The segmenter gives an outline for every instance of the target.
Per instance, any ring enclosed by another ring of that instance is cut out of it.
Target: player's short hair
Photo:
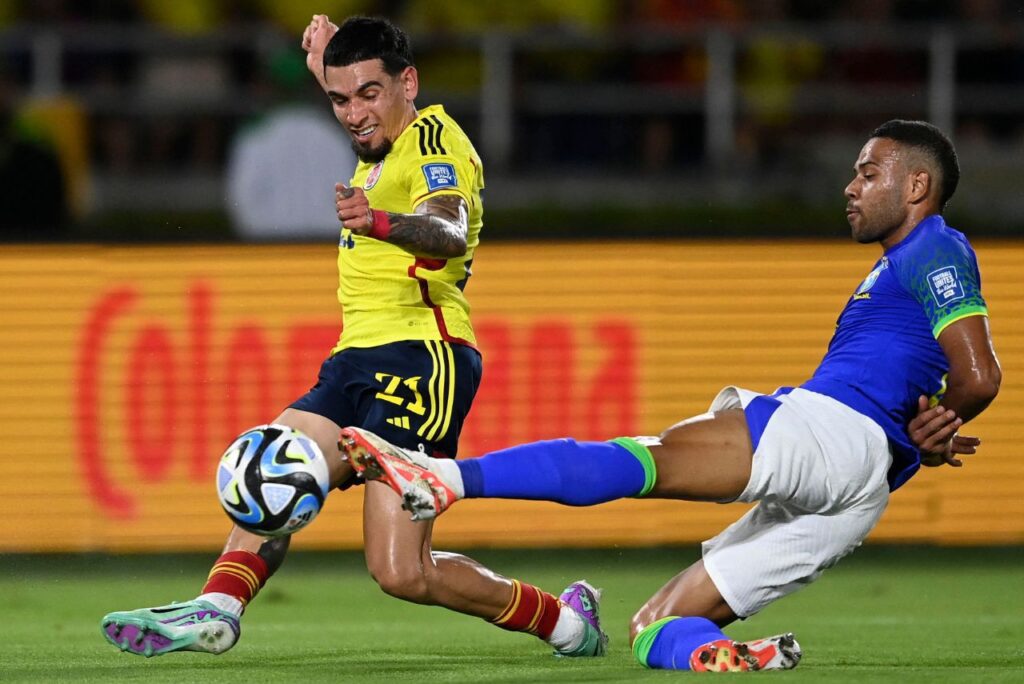
[[[894,119],[883,124],[872,132],[870,138],[887,138],[920,151],[926,155],[938,167],[940,191],[940,209],[944,209],[948,201],[954,194],[960,178],[960,169],[957,154],[951,141],[940,129],[929,122]]]
[[[405,32],[385,18],[356,16],[348,19],[341,25],[326,47],[323,58],[324,67],[347,66],[357,62],[375,59],[381,59],[385,72],[394,77],[407,67],[414,65],[409,39]]]

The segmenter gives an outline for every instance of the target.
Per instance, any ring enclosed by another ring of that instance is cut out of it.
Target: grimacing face
[[[418,77],[414,67],[408,67],[394,77],[387,73],[380,58],[337,67],[325,67],[325,80],[335,116],[351,137],[353,149],[361,161],[373,163],[382,160],[390,150],[395,139],[416,117],[413,101],[418,92]]]
[[[855,176],[845,189],[847,199],[846,216],[852,230],[852,237],[861,244],[882,241],[903,225],[908,213],[906,198],[909,190],[909,177],[906,161],[907,150],[894,140],[883,138],[872,138],[863,147],[854,166]]]

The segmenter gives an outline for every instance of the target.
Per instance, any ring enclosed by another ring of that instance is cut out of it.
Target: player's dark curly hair
[[[357,62],[375,59],[382,60],[385,72],[392,76],[396,76],[407,67],[414,65],[409,39],[405,32],[384,18],[358,16],[347,19],[339,28],[326,47],[323,58],[324,67],[346,66]]]
[[[960,169],[957,154],[951,141],[939,128],[927,122],[895,119],[884,123],[873,131],[870,137],[891,139],[921,151],[931,158],[940,170],[940,208],[945,209],[946,204],[956,191],[960,177]]]

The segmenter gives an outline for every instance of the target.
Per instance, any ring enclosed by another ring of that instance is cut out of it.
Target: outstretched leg
[[[516,446],[476,458],[454,461],[430,458],[418,452],[397,447],[367,431],[355,427],[342,430],[341,446],[348,461],[368,478],[384,481],[403,497],[403,506],[421,520],[433,518],[462,498],[499,498],[545,500],[576,506],[593,505],[627,497],[671,498],[704,501],[732,501],[742,493],[751,475],[752,447],[742,410],[727,410],[699,416],[669,428],[660,438],[620,438],[607,442],[580,442],[570,439],[551,440]]]

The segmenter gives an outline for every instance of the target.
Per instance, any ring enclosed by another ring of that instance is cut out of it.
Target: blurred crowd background
[[[313,13],[327,13],[336,23],[353,14],[387,15],[410,33],[423,87],[417,104],[443,103],[469,133],[486,163],[488,239],[649,236],[770,235],[845,235],[842,192],[860,146],[875,126],[890,118],[926,118],[953,134],[965,176],[950,213],[970,235],[1019,235],[1024,215],[1024,8],[1022,0],[204,0],[0,0],[0,224],[4,241],[144,241],[317,240],[338,234],[332,211],[332,184],[348,178],[354,163],[346,138],[305,66],[298,39]]]

